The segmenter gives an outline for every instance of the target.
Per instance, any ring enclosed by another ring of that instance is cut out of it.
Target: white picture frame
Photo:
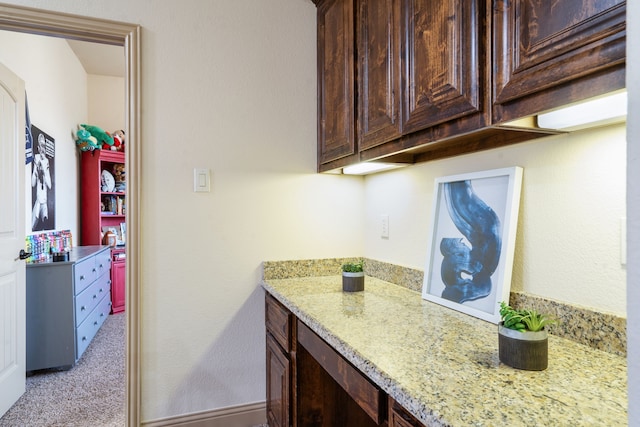
[[[499,307],[500,300],[508,303],[509,298],[523,171],[520,166],[441,177],[435,180],[431,228],[422,292],[422,298],[496,324],[500,322]]]

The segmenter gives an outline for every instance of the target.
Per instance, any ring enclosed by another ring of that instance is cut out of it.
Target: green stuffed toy
[[[96,138],[90,134],[86,129],[80,128],[76,133],[76,143],[81,151],[92,151],[99,148]]]
[[[81,124],[80,126],[90,133],[94,137],[96,138],[99,147],[97,148],[102,148],[104,144],[111,146],[115,143],[112,137],[109,133],[105,131],[101,128],[93,125]]]

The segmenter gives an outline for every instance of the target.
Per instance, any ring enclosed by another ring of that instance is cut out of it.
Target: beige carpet
[[[69,371],[42,371],[27,377],[26,392],[18,401],[0,420],[0,427],[52,427],[56,426],[73,427],[121,427],[125,424],[125,314],[121,313],[109,316],[77,364]]]

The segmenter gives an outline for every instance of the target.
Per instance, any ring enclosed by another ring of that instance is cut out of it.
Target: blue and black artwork
[[[442,238],[440,245],[440,251],[444,257],[441,267],[441,276],[445,286],[442,294],[443,298],[459,303],[480,299],[490,295],[492,288],[491,276],[495,271],[498,265],[501,251],[501,241],[500,220],[494,211],[482,200],[475,194],[470,181],[449,182],[444,184],[444,193],[450,218],[456,227],[469,243],[470,247],[460,238]]]

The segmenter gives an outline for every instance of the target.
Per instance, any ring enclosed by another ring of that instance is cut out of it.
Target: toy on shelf
[[[78,131],[76,133],[77,138],[76,142],[82,151],[92,151],[96,149],[101,149],[106,145],[110,147],[114,145],[114,139],[108,132],[97,126],[85,124],[81,124]]]
[[[124,151],[125,137],[125,131],[121,129],[113,132],[112,131],[112,135],[114,142],[115,143],[111,146],[111,150],[116,151]]]

